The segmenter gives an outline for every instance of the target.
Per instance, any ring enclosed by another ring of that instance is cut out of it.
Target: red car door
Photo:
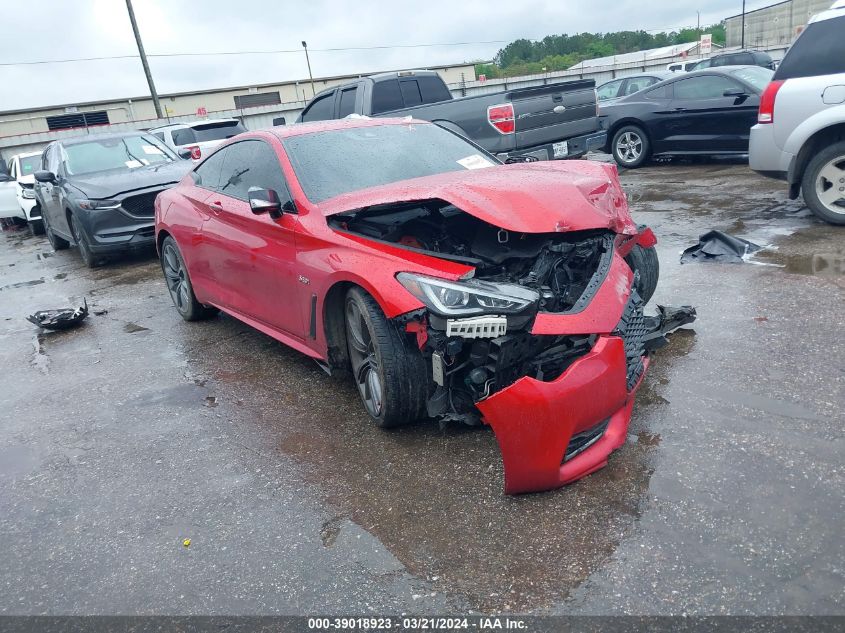
[[[303,295],[295,276],[297,216],[287,213],[276,219],[266,213],[257,215],[252,212],[248,200],[248,190],[253,187],[276,190],[283,199],[286,186],[276,153],[268,143],[257,139],[249,139],[229,145],[215,154],[223,154],[222,170],[218,185],[205,202],[208,212],[201,229],[199,253],[203,268],[207,269],[216,304],[277,330],[302,338],[306,337],[300,303]]]

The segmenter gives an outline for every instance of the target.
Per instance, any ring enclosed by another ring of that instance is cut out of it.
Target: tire
[[[75,240],[81,257],[86,266],[90,268],[95,268],[99,266],[103,263],[103,259],[95,255],[91,250],[89,242],[81,223],[75,215],[71,214],[69,218],[69,223],[74,239]]]
[[[832,144],[818,152],[808,164],[803,176],[801,185],[804,199],[807,205],[816,216],[832,224],[839,225],[845,225],[845,140]]]
[[[625,259],[632,271],[640,273],[636,288],[645,305],[650,300],[656,289],[659,278],[659,260],[655,247],[644,248],[636,244]]]
[[[45,227],[43,219],[39,218],[37,219],[33,219],[28,222],[29,228],[33,236],[37,236],[44,235],[45,231]]]
[[[616,131],[611,142],[611,152],[616,162],[621,166],[630,169],[639,167],[649,158],[651,150],[648,136],[641,127],[634,125],[626,125]]]
[[[50,244],[55,251],[65,250],[69,248],[70,245],[68,241],[54,234],[46,218],[46,213],[42,217],[42,221],[44,225],[44,230]]]
[[[216,308],[203,305],[196,299],[184,260],[176,242],[172,237],[168,236],[162,241],[160,262],[170,296],[177,310],[185,321],[196,321],[203,320],[213,317],[220,311]]]
[[[388,428],[410,423],[422,417],[429,392],[429,377],[425,360],[420,352],[398,328],[387,320],[377,302],[363,290],[357,287],[349,290],[344,305],[345,328],[352,375],[366,410],[378,427]]]

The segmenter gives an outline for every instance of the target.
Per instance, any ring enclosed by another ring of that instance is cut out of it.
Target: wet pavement
[[[776,183],[756,176],[741,164],[713,162],[656,165],[622,174],[636,220],[654,227],[663,271],[654,302],[697,305],[699,320],[658,353],[638,398],[628,442],[603,470],[559,491],[515,497],[502,496],[502,467],[491,431],[424,423],[387,433],[370,425],[351,381],[325,375],[312,361],[227,316],[189,325],[172,308],[154,255],[140,255],[89,272],[73,250],[53,253],[46,240],[20,232],[0,236],[0,361],[4,367],[0,400],[0,613],[160,613],[203,614],[511,611],[602,614],[832,614],[845,612],[843,425],[845,418],[845,243],[842,230],[816,221]],[[769,246],[746,264],[679,264],[679,253],[712,227]],[[81,329],[42,334],[23,318],[34,310],[80,304],[85,296],[93,313]]]

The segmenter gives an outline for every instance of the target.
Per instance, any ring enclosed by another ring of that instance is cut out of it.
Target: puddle
[[[54,280],[62,280],[66,278],[68,274],[69,273],[59,273],[54,276]]]
[[[845,276],[845,253],[786,254],[775,250],[767,250],[757,254],[756,258],[762,260],[767,263],[779,266],[786,272],[794,274],[826,276]]]
[[[49,374],[50,368],[50,360],[46,353],[44,346],[45,338],[45,334],[39,332],[33,340],[34,350],[31,360],[31,364],[38,369],[41,373],[45,375]]]
[[[40,279],[21,282],[15,283],[0,287],[0,291],[25,287],[29,287],[45,283],[45,279],[41,278]]]

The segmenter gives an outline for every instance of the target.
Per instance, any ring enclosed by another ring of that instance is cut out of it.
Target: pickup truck
[[[580,157],[590,150],[603,148],[607,133],[601,129],[597,115],[597,101],[594,80],[577,80],[466,97],[454,98],[439,73],[424,70],[381,73],[325,90],[315,96],[298,117],[297,123],[342,118],[354,114],[372,117],[411,117],[436,123],[471,140],[504,161],[539,160]]]

